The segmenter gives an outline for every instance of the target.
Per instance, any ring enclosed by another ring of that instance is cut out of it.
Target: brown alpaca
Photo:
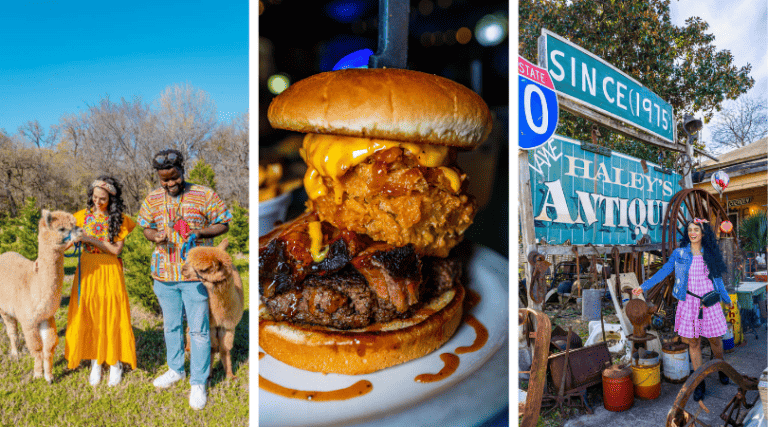
[[[10,356],[14,359],[18,357],[18,322],[21,326],[27,346],[35,360],[34,369],[34,378],[44,377],[47,382],[53,381],[52,368],[53,354],[58,342],[58,338],[54,315],[61,303],[63,276],[64,278],[63,259],[64,251],[70,241],[77,241],[81,236],[81,231],[72,215],[62,211],[50,212],[44,209],[39,223],[38,244],[38,258],[34,262],[13,251],[0,254],[0,311],[10,342]]]
[[[187,280],[200,280],[207,289],[209,296],[209,305],[211,352],[211,364],[212,366],[214,353],[218,351],[228,379],[234,378],[230,353],[234,343],[235,329],[243,316],[244,306],[244,296],[241,278],[230,257],[225,250],[229,241],[225,238],[217,247],[197,247],[190,250],[186,261],[182,269],[182,273]]]

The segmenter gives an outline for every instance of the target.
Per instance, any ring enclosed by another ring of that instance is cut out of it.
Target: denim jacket
[[[689,246],[685,246],[674,250],[670,258],[659,271],[641,285],[643,292],[647,292],[664,279],[674,270],[675,274],[675,283],[673,289],[673,296],[681,301],[685,300],[688,282],[688,273],[693,260],[693,255]],[[731,304],[731,300],[720,277],[716,277],[713,281],[714,289],[720,296],[721,301],[727,304]],[[702,254],[705,248],[701,248]]]

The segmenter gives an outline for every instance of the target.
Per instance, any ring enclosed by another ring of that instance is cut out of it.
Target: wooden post
[[[537,249],[535,238],[534,224],[534,220],[531,191],[530,175],[528,159],[528,152],[525,150],[519,150],[518,154],[519,166],[519,190],[520,194],[519,203],[519,216],[521,225],[521,229],[523,256],[526,260],[529,253]],[[531,297],[531,267],[526,261],[524,269],[525,273],[528,302],[528,308],[536,310],[542,310],[542,305],[535,303]]]
[[[688,168],[687,173],[683,176],[684,182],[684,188],[689,188],[687,189],[693,188],[692,178],[693,162],[693,157],[694,153],[692,144],[690,142],[690,138],[687,138],[685,145],[686,149],[686,153],[691,161],[691,167]]]

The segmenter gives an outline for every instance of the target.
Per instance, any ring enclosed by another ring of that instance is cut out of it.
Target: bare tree
[[[242,206],[248,209],[249,170],[248,129],[249,113],[242,113],[228,123],[220,124],[213,133],[199,153],[200,157],[212,166],[216,175],[217,193],[227,202],[237,201]]]
[[[768,135],[768,107],[765,100],[755,97],[744,95],[737,100],[729,107],[723,110],[714,124],[711,133],[712,142],[710,144],[714,152],[721,152],[745,146]]]
[[[60,119],[57,130],[61,136],[60,145],[61,149],[71,150],[73,157],[78,158],[78,150],[84,141],[85,127],[84,120],[80,119],[84,113],[79,117],[74,114],[64,114]]]
[[[112,102],[107,95],[97,104],[89,107],[79,126],[82,131],[81,159],[88,167],[94,176],[103,173],[107,173],[119,179],[123,185],[124,199],[130,212],[136,212],[149,187],[153,176],[150,166],[151,156],[163,146],[162,139],[158,137],[157,119],[148,105],[144,104],[140,98],[134,98],[131,102],[123,99],[118,102]]]
[[[39,148],[49,146],[55,143],[57,136],[57,131],[55,126],[51,126],[50,132],[48,136],[45,135],[45,131],[42,127],[37,119],[35,119],[26,123],[18,128],[18,133]]]
[[[216,106],[207,93],[188,84],[177,85],[167,87],[157,101],[160,136],[168,148],[175,148],[182,152],[186,158],[196,157],[197,151],[201,148],[204,141],[209,138],[216,126],[217,120],[217,113]]]

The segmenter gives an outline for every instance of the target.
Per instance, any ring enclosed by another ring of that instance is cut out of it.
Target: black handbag
[[[686,289],[686,293],[691,295],[699,299],[701,303],[698,319],[703,319],[703,309],[701,306],[709,308],[713,306],[719,302],[720,298],[719,294],[715,291],[711,291],[702,296],[697,295],[687,290]]]

